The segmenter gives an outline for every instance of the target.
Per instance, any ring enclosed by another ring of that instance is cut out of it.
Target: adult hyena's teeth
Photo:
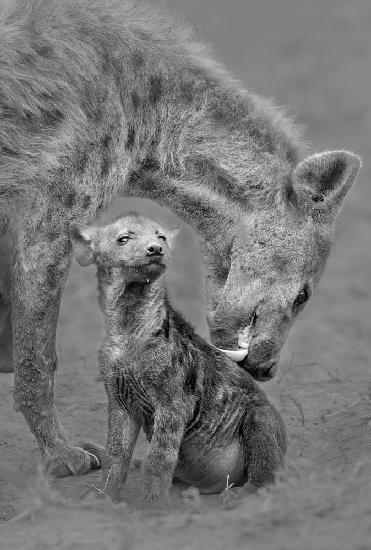
[[[251,321],[249,325],[244,328],[242,332],[239,333],[238,338],[238,344],[239,348],[241,348],[248,349],[249,347],[250,342],[252,338],[252,328],[253,322]]]
[[[249,347],[252,337],[252,333],[254,321],[254,316],[249,325],[244,328],[242,332],[238,336],[238,342],[239,350],[229,350],[217,348],[226,355],[232,360],[236,362],[240,362],[246,358],[248,354]]]
[[[248,349],[244,348],[240,348],[239,350],[227,350],[219,348],[217,348],[232,360],[236,362],[239,362],[245,359],[248,354]]]
[[[249,349],[250,341],[251,343],[252,336],[250,336],[248,337],[239,335],[238,340],[238,344],[239,348],[243,348],[247,350]]]
[[[243,341],[239,339],[238,342],[239,349],[240,348],[247,349],[248,351],[250,341]]]

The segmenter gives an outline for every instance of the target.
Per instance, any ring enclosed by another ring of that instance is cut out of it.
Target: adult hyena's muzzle
[[[249,354],[240,362],[237,363],[254,377],[253,378],[259,381],[267,381],[273,378],[277,372],[279,357],[279,349],[276,343],[272,340],[260,337],[252,339],[249,348]]]
[[[275,375],[277,371],[279,358],[279,353],[280,349],[276,342],[263,336],[254,336],[254,327],[256,318],[254,315],[251,319],[249,324],[233,338],[231,335],[219,329],[211,332],[212,339],[213,343],[231,359],[237,363],[240,367],[245,369],[255,379],[259,381],[266,381],[272,379]]]

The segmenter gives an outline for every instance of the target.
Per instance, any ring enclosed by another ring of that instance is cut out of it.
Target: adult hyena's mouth
[[[239,341],[239,348],[235,350],[224,349],[222,348],[217,348],[231,359],[238,364],[238,366],[247,371],[255,380],[263,382],[270,380],[275,376],[278,366],[278,360],[276,359],[269,360],[265,362],[254,364],[249,358],[249,345],[242,347]],[[242,341],[243,346],[247,344]]]
[[[238,339],[237,343],[238,345],[238,349],[227,349],[217,348],[224,353],[232,360],[239,363],[243,361],[247,358],[250,344],[253,335],[253,331],[257,317],[255,311],[249,323],[242,331],[238,333]]]
[[[217,346],[217,348],[250,374],[255,380],[263,382],[270,380],[274,377],[278,367],[278,359],[279,357],[277,349],[272,349],[270,354],[264,353],[265,357],[262,356],[261,351],[262,342],[259,342],[260,352],[257,357],[257,336],[254,330],[257,319],[257,313],[255,309],[249,323],[242,331],[238,333],[237,343],[236,348],[231,342],[231,349],[228,345],[221,347]],[[218,337],[217,331],[213,333],[217,341]],[[267,351],[267,342],[263,342]],[[249,356],[249,352],[251,345],[252,349]],[[224,342],[221,337],[221,342]]]

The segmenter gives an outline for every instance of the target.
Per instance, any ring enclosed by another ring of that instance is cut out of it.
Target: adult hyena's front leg
[[[56,331],[61,297],[71,260],[71,247],[67,233],[69,221],[62,211],[41,208],[31,213],[26,213],[18,230],[12,287],[12,319],[14,350],[14,395],[17,408],[22,412],[39,445],[46,466],[54,475],[61,476],[85,472],[100,467],[99,460],[92,454],[68,444],[59,423],[54,405],[54,375],[57,364],[57,359],[55,347]]]

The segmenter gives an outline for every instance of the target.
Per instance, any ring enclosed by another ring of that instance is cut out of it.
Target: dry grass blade
[[[301,402],[295,397],[291,394],[288,393],[287,396],[293,403],[299,412],[301,423],[303,426],[305,423],[305,416],[303,408]]]
[[[332,417],[343,413],[352,408],[358,404],[363,401],[367,401],[370,402],[370,400],[368,396],[365,395],[343,408],[334,412],[325,414],[322,416],[325,418]]]

